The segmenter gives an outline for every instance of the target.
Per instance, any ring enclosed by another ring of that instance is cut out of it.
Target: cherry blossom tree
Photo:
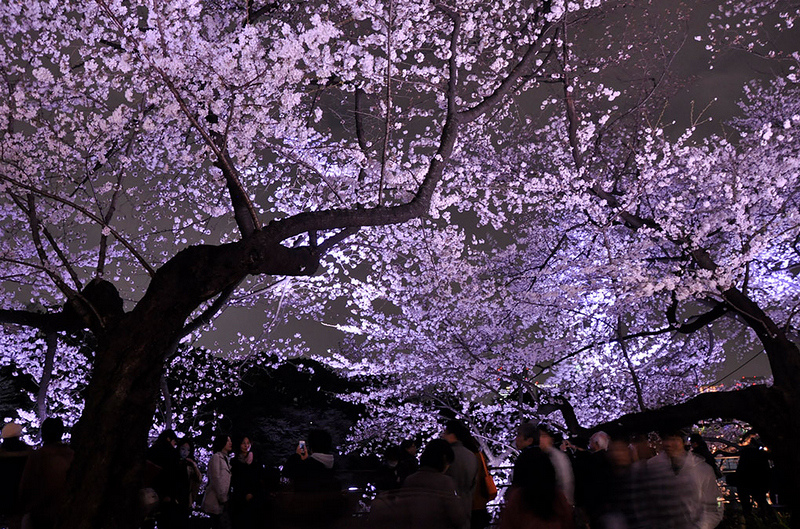
[[[395,378],[398,388],[364,396],[379,411],[414,404],[435,421],[437,408],[450,408],[466,419],[475,418],[474,431],[486,431],[477,408],[492,410],[483,420],[509,425],[514,413],[544,415],[560,408],[564,427],[578,433],[586,427],[652,429],[667,422],[688,426],[700,419],[731,418],[744,420],[760,431],[791,478],[789,502],[797,512],[800,466],[795,449],[800,359],[797,346],[798,183],[798,51],[780,54],[763,35],[764,19],[775,21],[778,28],[792,28],[797,13],[790,3],[764,2],[749,4],[739,19],[732,5],[722,5],[710,34],[697,35],[715,54],[734,47],[774,59],[775,79],[747,84],[738,117],[711,136],[695,114],[685,130],[660,120],[672,55],[665,53],[660,64],[644,61],[643,86],[601,85],[592,75],[598,55],[565,38],[553,57],[563,72],[551,80],[561,88],[541,98],[544,119],[523,119],[493,136],[471,142],[459,159],[454,171],[478,176],[463,193],[487,198],[458,221],[513,231],[513,237],[495,236],[490,255],[472,250],[493,235],[467,235],[456,227],[454,216],[431,228],[411,261],[411,249],[398,257],[406,269],[395,272],[387,289],[368,279],[352,306],[364,309],[384,300],[390,308],[383,315],[364,310],[347,326],[365,334],[373,349],[359,345],[355,356],[336,358],[344,366]],[[732,392],[698,394],[704,384],[717,382],[723,357],[738,356],[743,361],[754,352],[767,355],[774,376],[770,383]],[[357,434],[368,437],[388,415],[372,417]],[[377,360],[367,364],[358,358],[370,350]]]
[[[94,344],[83,412],[72,433],[77,455],[64,527],[132,526],[145,446],[167,360],[178,354],[180,342],[198,338],[225,306],[265,310],[267,330],[298,315],[359,311],[347,328],[367,332],[378,360],[343,358],[349,369],[385,375],[410,374],[405,394],[369,397],[383,406],[406,406],[418,414],[419,427],[433,428],[433,417],[418,395],[473,418],[487,444],[521,416],[560,396],[533,383],[546,370],[571,396],[598,379],[606,390],[624,381],[635,399],[598,391],[597,406],[578,407],[566,422],[599,422],[598,405],[615,414],[659,406],[658,385],[687,394],[710,375],[678,376],[719,357],[721,345],[699,329],[714,321],[713,335],[742,322],[768,352],[775,385],[724,398],[761,407],[744,417],[777,441],[797,414],[797,350],[790,338],[795,305],[791,271],[796,261],[796,71],[770,88],[753,87],[733,136],[702,141],[695,128],[676,134],[659,121],[657,108],[680,87],[668,73],[688,36],[674,7],[640,6],[632,13],[623,1],[461,2],[351,1],[293,3],[213,0],[130,3],[100,0],[85,3],[27,2],[1,6],[0,186],[4,228],[0,241],[6,343],[37,330],[40,387],[53,375],[46,358],[67,358],[66,335],[88,331]],[[710,32],[699,36],[713,51],[732,46],[770,55],[757,23],[769,14],[785,27],[793,24],[797,5],[783,0],[723,1]],[[248,335],[222,349],[273,350]],[[650,371],[664,357],[674,374]],[[799,470],[797,454],[779,453]],[[726,415],[732,408],[719,405],[707,413]]]
[[[247,2],[193,0],[134,4],[113,0],[88,2],[10,2],[0,6],[2,90],[0,101],[0,171],[4,231],[0,240],[6,331],[34,327],[57,342],[46,350],[59,355],[58,337],[88,329],[96,343],[83,411],[71,434],[76,453],[63,527],[133,526],[144,449],[166,360],[177,351],[181,340],[198,334],[229,301],[272,298],[269,276],[308,277],[357,256],[341,244],[363,227],[402,223],[448,207],[448,188],[459,184],[447,171],[461,134],[485,128],[512,92],[538,73],[565,8],[563,2],[510,3],[501,10],[494,3],[470,2],[453,7],[429,2]],[[602,2],[594,1],[573,9],[597,9]],[[40,385],[53,373],[43,366]]]

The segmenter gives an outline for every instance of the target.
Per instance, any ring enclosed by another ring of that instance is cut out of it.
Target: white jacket
[[[218,452],[213,454],[208,466],[208,483],[202,504],[202,510],[209,514],[221,514],[223,511],[223,504],[227,502],[230,488],[231,476],[231,469],[230,462],[226,454],[222,452]]]

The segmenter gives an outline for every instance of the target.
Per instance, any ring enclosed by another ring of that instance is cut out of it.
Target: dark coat
[[[18,490],[28,458],[32,453],[32,449],[17,437],[4,440],[0,450],[0,515],[18,513],[22,512],[18,496]]]
[[[379,494],[373,502],[370,510],[369,527],[377,529],[457,529],[464,526],[468,519],[461,502],[456,493],[456,485],[452,478],[433,469],[423,467],[421,470],[407,477],[400,489]]]
[[[29,513],[37,520],[41,520],[40,524],[54,525],[57,516],[66,499],[66,487],[67,473],[74,458],[74,451],[68,446],[61,443],[50,443],[33,452],[28,458],[20,485],[20,502],[23,506],[24,512]]]

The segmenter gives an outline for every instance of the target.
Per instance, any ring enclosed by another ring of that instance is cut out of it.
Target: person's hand
[[[305,460],[309,457],[307,449],[302,448],[299,444],[296,449],[296,453],[300,456],[301,460]]]

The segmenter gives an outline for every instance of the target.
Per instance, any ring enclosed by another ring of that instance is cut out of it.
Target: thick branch
[[[775,416],[775,410],[782,407],[783,398],[778,390],[758,385],[735,391],[702,393],[683,403],[627,415],[614,420],[594,426],[589,431],[603,430],[609,433],[628,433],[656,431],[663,428],[680,428],[690,426],[699,421],[709,419],[739,419],[754,425],[761,425],[766,420],[780,420]]]
[[[548,40],[546,37],[553,26],[550,22],[545,22],[540,31],[539,37],[534,44],[530,45],[524,56],[492,94],[491,94],[480,103],[473,108],[463,111],[459,115],[464,122],[473,121],[501,102],[503,98],[509,95],[523,76],[530,75],[534,68],[537,56],[542,50],[545,44]]]
[[[23,310],[5,309],[0,309],[0,323],[14,324],[39,329],[45,332],[54,331],[61,331],[76,330],[83,327],[75,323],[74,319],[68,317],[61,313],[40,313]]]

